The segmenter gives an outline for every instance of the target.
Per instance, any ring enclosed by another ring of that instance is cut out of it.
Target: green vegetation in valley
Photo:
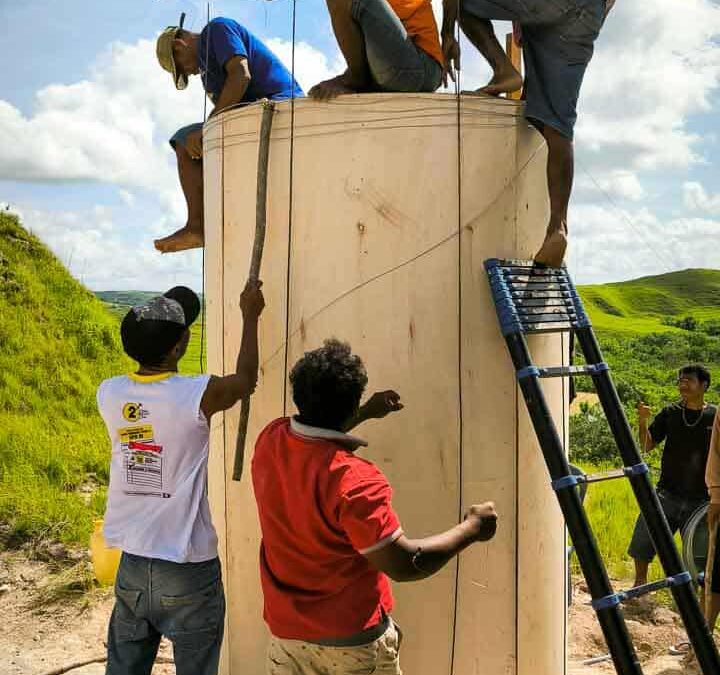
[[[708,395],[709,403],[720,403],[720,270],[687,270],[679,272],[620,283],[581,287],[580,292],[601,343],[605,359],[611,366],[613,377],[633,429],[637,428],[636,405],[641,400],[647,403],[657,412],[663,406],[678,399],[675,377],[677,368],[687,363],[701,362],[708,366],[715,379]],[[627,480],[592,485],[589,489],[586,504],[600,547],[614,575],[623,578],[631,576],[632,564],[626,553],[638,509]],[[590,472],[619,467],[622,463],[600,406],[581,405],[581,413],[570,418],[570,448],[572,460]],[[647,459],[657,478],[661,450],[657,449]],[[591,382],[583,377],[576,381],[580,390],[592,391]],[[654,579],[663,575],[657,561],[650,570]]]

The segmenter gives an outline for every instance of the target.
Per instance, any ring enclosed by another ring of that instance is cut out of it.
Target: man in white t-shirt
[[[223,636],[225,604],[216,537],[207,500],[207,470],[210,419],[214,413],[228,409],[255,389],[258,371],[257,321],[265,305],[260,282],[248,283],[242,295],[243,335],[235,373],[224,377],[178,375],[178,363],[188,347],[190,327],[201,311],[198,296],[186,287],[177,287],[129,311],[120,327],[124,351],[140,365],[135,373],[105,380],[98,389],[97,402],[113,446],[104,533],[108,544],[123,551],[116,583],[116,600],[109,626],[107,675],[150,675],[162,635],[172,641],[177,675],[216,675]]]

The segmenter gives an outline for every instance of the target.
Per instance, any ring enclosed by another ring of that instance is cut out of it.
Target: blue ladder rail
[[[541,268],[531,261],[489,259],[484,263],[501,331],[505,339],[528,410],[576,553],[591,594],[594,607],[617,672],[621,675],[642,675],[642,670],[624,619],[621,607],[623,601],[662,588],[670,589],[704,675],[720,675],[720,658],[701,611],[689,573],[684,569],[646,465],[642,460],[606,363],[579,294],[566,268]],[[577,487],[613,478],[628,478],[666,574],[666,579],[634,590],[614,592]],[[572,473],[541,385],[542,378],[591,376],[625,467],[608,474],[583,477]],[[571,332],[576,336],[587,365],[576,366],[539,367],[533,363],[526,338],[527,334]]]

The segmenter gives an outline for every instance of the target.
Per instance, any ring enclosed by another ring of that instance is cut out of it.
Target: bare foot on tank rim
[[[504,93],[505,95],[522,89],[523,83],[523,79],[520,73],[513,68],[510,72],[495,74],[488,84],[476,90],[461,91],[462,94],[472,96],[488,96],[497,97]]]
[[[539,251],[534,257],[534,261],[537,265],[554,268],[558,268],[562,266],[567,248],[567,234],[559,229],[548,233]]]

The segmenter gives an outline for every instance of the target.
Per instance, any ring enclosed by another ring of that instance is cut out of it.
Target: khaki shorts
[[[272,637],[268,651],[266,675],[371,675],[402,675],[399,662],[400,632],[392,621],[387,631],[375,641],[366,645],[347,647],[332,647],[296,640],[289,640]]]

